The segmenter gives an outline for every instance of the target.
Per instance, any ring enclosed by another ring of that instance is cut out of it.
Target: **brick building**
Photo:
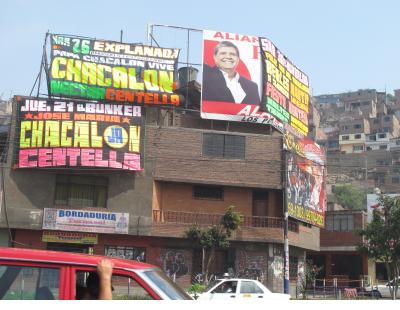
[[[361,287],[361,280],[366,278],[365,276],[374,276],[374,263],[368,261],[367,257],[359,254],[357,250],[357,245],[362,242],[362,238],[357,235],[356,231],[365,227],[367,220],[367,212],[360,210],[331,210],[326,212],[326,225],[325,229],[321,229],[320,238],[320,253],[310,253],[308,258],[312,259],[314,263],[322,268],[318,277],[325,279],[330,283],[333,278],[337,279],[337,285],[343,287]]]
[[[282,136],[273,129],[261,124],[245,124],[201,119],[198,111],[144,107],[145,123],[143,130],[143,170],[133,173],[92,169],[12,169],[15,143],[11,143],[3,172],[4,178],[3,198],[4,202],[0,220],[0,239],[4,245],[9,242],[9,231],[14,241],[13,246],[104,254],[142,260],[159,266],[182,286],[187,287],[197,273],[201,271],[199,249],[194,248],[183,236],[184,230],[194,223],[209,225],[216,222],[231,204],[244,215],[244,223],[232,238],[231,249],[218,251],[211,273],[221,274],[232,268],[238,276],[249,274],[265,283],[273,291],[283,291],[283,239]],[[43,229],[44,209],[71,209],[85,211],[122,212],[129,215],[128,234],[108,233],[87,234],[79,232],[56,231],[57,236]],[[291,279],[295,281],[298,269],[302,268],[307,251],[319,251],[319,229],[295,220],[289,220],[290,266]],[[16,141],[16,112],[14,108],[10,141]]]

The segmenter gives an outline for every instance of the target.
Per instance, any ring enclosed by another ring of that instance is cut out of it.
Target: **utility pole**
[[[283,225],[284,250],[284,288],[284,294],[290,294],[289,285],[289,250],[288,227],[288,214],[287,191],[287,155],[288,151],[283,148],[283,164],[284,170],[283,168],[284,173],[282,181],[283,187],[283,216],[284,220]]]

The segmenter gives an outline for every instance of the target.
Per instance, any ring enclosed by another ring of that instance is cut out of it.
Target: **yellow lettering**
[[[129,135],[129,151],[132,152],[139,152],[140,150],[140,127],[138,126],[130,126]]]
[[[113,87],[116,88],[127,88],[128,86],[128,79],[127,75],[126,68],[122,67],[115,67],[112,72],[113,78]]]
[[[59,147],[59,122],[57,121],[46,121],[45,124],[44,144],[44,147]]]
[[[31,129],[31,121],[23,121],[21,122],[20,139],[20,148],[29,148],[30,146],[30,139],[26,137],[26,131],[30,131]]]
[[[69,136],[68,138],[68,131],[72,129],[73,127],[73,122],[71,121],[63,121],[61,127],[61,138],[60,145],[63,147],[71,147],[72,145],[72,140]]]
[[[81,81],[81,70],[82,62],[79,60],[72,59],[68,59],[67,61],[66,80],[72,81],[80,83]]]
[[[52,77],[56,79],[61,79],[65,78],[65,70],[63,70],[59,67],[62,65],[65,66],[67,62],[65,58],[59,57],[55,57],[53,60],[53,62],[51,68]]]
[[[97,147],[101,148],[102,146],[102,138],[103,140],[102,136],[98,136],[98,131],[97,122],[91,122],[91,147]]]
[[[74,132],[74,147],[89,147],[89,122],[83,122],[77,121],[76,123],[75,121]]]

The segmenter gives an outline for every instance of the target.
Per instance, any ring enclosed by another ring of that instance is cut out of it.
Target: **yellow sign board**
[[[44,242],[70,243],[79,244],[97,244],[98,242],[98,234],[94,233],[69,232],[63,231],[43,231],[42,240]]]

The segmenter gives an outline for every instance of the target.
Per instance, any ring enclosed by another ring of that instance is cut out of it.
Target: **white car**
[[[385,283],[387,284],[380,284],[372,286],[366,287],[366,291],[369,292],[375,297],[391,298],[391,296],[389,286],[389,282]],[[400,298],[400,278],[398,278],[399,287],[396,296],[396,298]],[[393,281],[394,280],[390,281],[393,282]]]
[[[241,300],[245,299],[260,300],[264,299],[267,300],[289,300],[291,296],[287,294],[273,293],[267,288],[263,284],[256,280],[246,279],[218,279],[215,283],[211,285],[207,291],[199,295],[198,300]]]

